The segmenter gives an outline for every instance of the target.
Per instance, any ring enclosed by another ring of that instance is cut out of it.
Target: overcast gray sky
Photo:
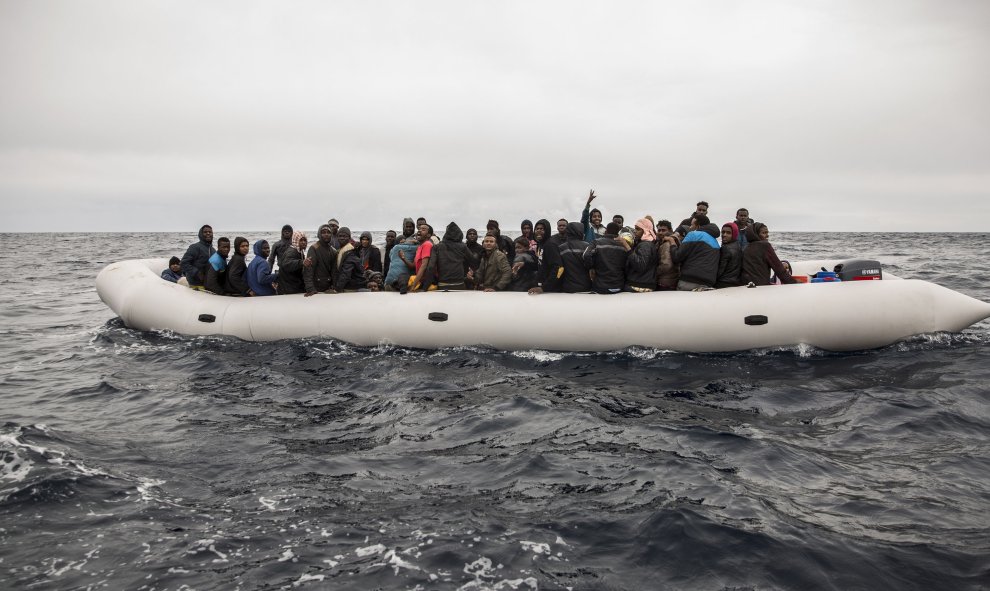
[[[466,1],[88,1],[0,0],[0,231],[190,230],[206,223],[229,228],[268,229],[287,223],[311,231],[331,216],[354,229],[399,228],[402,217],[425,215],[437,228],[454,219],[465,228],[494,217],[513,230],[522,218],[576,218],[591,187],[605,216],[684,218],[700,198],[711,202],[713,222],[728,221],[740,205],[776,230],[987,231],[990,209],[990,4],[984,0],[899,0],[611,2]]]

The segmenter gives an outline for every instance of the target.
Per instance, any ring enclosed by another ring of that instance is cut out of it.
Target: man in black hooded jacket
[[[212,246],[213,238],[213,231],[211,225],[203,225],[198,232],[198,242],[190,245],[180,261],[181,270],[190,287],[197,289],[203,289],[206,276],[206,270],[209,263],[209,258],[216,252]]]
[[[471,252],[463,241],[463,234],[457,223],[451,222],[447,227],[441,242],[432,249],[432,254],[429,264],[435,269],[437,278],[437,290],[462,290],[467,289],[465,280],[468,270],[477,264]]]
[[[566,228],[566,240],[561,243],[558,248],[548,248],[545,254],[545,263],[547,267],[546,278],[542,289],[538,287],[530,290],[531,295],[543,292],[541,291],[572,293],[589,292],[593,289],[588,267],[584,260],[583,255],[585,251],[590,245],[583,240],[584,232],[584,225],[580,222],[569,222]]]
[[[317,235],[318,239],[313,245],[309,247],[303,269],[303,275],[306,297],[311,296],[317,293],[333,293],[337,270],[336,266],[337,250],[331,245],[332,233],[330,226],[325,224],[320,227]]]
[[[600,294],[613,294],[622,292],[625,284],[625,271],[628,254],[627,250],[617,242],[619,232],[622,228],[617,223],[612,222],[607,225],[604,236],[595,240],[583,253],[584,264],[595,272],[592,282],[592,290]]]
[[[282,227],[281,231],[280,240],[276,241],[271,247],[271,252],[267,260],[270,268],[274,271],[276,260],[281,268],[282,265],[282,258],[287,249],[292,248],[292,238],[294,230],[291,225],[287,224]]]

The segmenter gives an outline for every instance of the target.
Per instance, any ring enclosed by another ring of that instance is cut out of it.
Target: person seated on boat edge
[[[543,285],[530,290],[529,294],[536,295],[544,292],[581,293],[587,293],[592,291],[592,283],[588,268],[585,263],[583,253],[591,245],[583,240],[584,228],[582,222],[570,222],[567,226],[567,240],[555,248],[549,248],[545,254],[546,273]]]
[[[513,245],[513,241],[508,237],[501,234],[498,220],[490,219],[486,224],[487,233],[493,235],[496,240],[496,246],[506,257],[510,265],[515,255],[515,249]]]
[[[304,232],[294,231],[291,237],[289,246],[284,249],[279,259],[278,284],[277,294],[282,295],[289,295],[302,293],[306,291],[303,273],[305,265],[304,256],[308,241]]]
[[[248,273],[248,269],[245,258],[248,253],[250,245],[245,237],[235,237],[233,248],[233,253],[227,264],[226,275],[224,289],[225,294],[234,296],[245,297],[255,295],[250,286],[247,279]]]
[[[281,230],[280,239],[271,246],[271,251],[267,261],[271,268],[275,270],[276,262],[281,269],[282,261],[282,255],[285,250],[291,247],[293,240],[294,229],[290,224],[284,224]]]
[[[624,287],[625,291],[638,293],[653,292],[656,286],[656,276],[658,265],[658,248],[656,242],[656,237],[653,221],[644,217],[636,221],[634,228],[635,241],[633,246],[629,246],[627,242],[623,241],[623,246],[629,250],[625,268],[626,281]]]
[[[508,288],[512,278],[510,266],[508,259],[505,255],[497,246],[497,236],[490,232],[485,237],[482,242],[484,252],[480,261],[478,271],[473,274],[475,289],[487,292],[502,291]]]
[[[546,219],[539,219],[534,226],[533,241],[536,247],[532,249],[538,261],[542,262],[544,249],[552,236],[550,222]]]
[[[247,274],[247,284],[255,296],[268,296],[275,295],[280,274],[273,272],[266,259],[270,254],[270,246],[267,240],[262,239],[255,242],[252,249],[255,256],[248,265]]]
[[[733,287],[741,285],[742,259],[742,250],[738,239],[739,233],[735,222],[728,222],[722,225],[721,233],[722,243],[720,250],[718,272],[715,287],[720,288]]]
[[[536,287],[538,282],[539,262],[534,252],[530,249],[531,241],[520,235],[513,243],[516,251],[514,260],[511,266],[511,280],[508,290],[518,292],[528,292],[531,288]]]
[[[389,270],[384,279],[384,291],[396,291],[404,293],[408,290],[409,279],[415,272],[415,256],[419,243],[415,236],[411,236],[402,239],[396,244],[391,253],[391,258]]]
[[[603,236],[594,240],[582,253],[583,263],[590,270],[591,278],[591,290],[600,294],[615,294],[622,292],[625,282],[625,276],[626,260],[628,256],[628,246],[623,246],[624,240],[617,238],[622,226],[612,222],[607,225]]]
[[[430,262],[434,245],[433,239],[435,234],[431,225],[423,223],[419,227],[419,244],[417,248],[413,262],[415,271],[415,275],[410,280],[408,284],[408,291],[428,291],[431,287],[435,285],[435,273],[430,274]]]
[[[740,249],[744,251],[748,244],[748,240],[746,236],[746,230],[752,225],[753,221],[749,216],[749,212],[748,209],[743,207],[737,210],[734,222],[736,225],[738,232],[738,240],[740,244]]]
[[[524,219],[521,223],[520,227],[521,231],[520,237],[525,237],[530,244],[530,248],[528,250],[535,250],[536,246],[536,242],[534,236],[534,227],[532,221],[528,219]],[[515,248],[515,240],[513,240],[514,255],[517,251]]]
[[[181,271],[181,263],[179,257],[173,256],[169,259],[168,267],[160,273],[161,278],[173,283],[176,283],[183,277]]]
[[[385,235],[385,246],[383,251],[382,270],[382,277],[387,276],[391,262],[390,258],[392,250],[397,242],[397,233],[393,230],[388,230]]]
[[[466,240],[465,244],[472,256],[472,263],[470,267],[472,270],[476,270],[480,262],[480,259],[484,251],[484,249],[478,241],[478,231],[474,228],[469,228],[466,233]]]
[[[358,291],[365,291],[376,292],[383,291],[383,275],[381,272],[369,270],[365,270],[365,274],[367,281],[367,289]]]
[[[456,222],[449,222],[441,242],[433,247],[430,259],[430,264],[434,269],[427,273],[435,273],[437,290],[467,290],[466,279],[467,275],[474,263],[474,258],[467,246],[462,240],[463,234]]]
[[[226,237],[222,237],[217,240],[217,251],[209,258],[209,265],[204,286],[206,291],[219,295],[227,295],[226,290],[227,259],[231,249],[230,239]]]
[[[713,289],[717,278],[720,250],[720,246],[716,239],[719,234],[718,228],[704,215],[698,215],[692,219],[690,230],[679,246],[672,248],[672,257],[674,262],[680,266],[680,276],[677,287],[677,291],[699,291]]]
[[[356,249],[361,260],[363,270],[370,270],[381,273],[382,269],[381,253],[377,246],[372,243],[372,236],[370,231],[363,231],[360,236]]]
[[[413,219],[409,217],[405,217],[403,221],[402,230],[402,238],[404,239],[415,238],[416,234],[416,226]]]
[[[673,231],[672,225],[669,220],[663,219],[656,223],[656,228],[658,251],[657,286],[657,291],[671,291],[676,290],[679,277],[679,268],[672,258],[671,249],[680,243],[680,235]]]
[[[568,220],[562,218],[557,221],[556,226],[557,232],[549,238],[550,242],[558,246],[567,240],[567,232]]]
[[[330,227],[331,231],[331,238],[330,243],[333,248],[339,252],[342,245],[338,237],[338,233],[340,226],[339,221],[333,218],[330,218],[326,225]]]
[[[709,209],[709,205],[707,201],[699,201],[696,205],[696,210],[688,217],[681,221],[680,225],[686,228],[690,228],[692,219],[699,215],[708,218],[707,214]]]
[[[205,281],[206,269],[209,264],[209,259],[215,251],[212,245],[213,241],[213,228],[209,225],[203,225],[198,232],[198,242],[191,244],[187,249],[180,261],[180,265],[186,285],[194,289],[202,290]],[[177,282],[182,284],[181,280]]]
[[[758,286],[770,285],[770,277],[771,271],[775,272],[783,284],[792,284],[796,282],[783,266],[769,240],[769,231],[766,225],[755,221],[747,230],[749,243],[742,256],[742,281],[746,283],[750,282]]]
[[[781,259],[781,263],[786,272],[793,277],[793,271],[791,266],[788,260]],[[776,272],[774,272],[771,277],[770,281],[771,285],[782,285],[783,283],[780,277],[777,276]]]
[[[590,244],[595,240],[605,235],[607,227],[601,223],[603,218],[601,211],[597,208],[591,209],[591,204],[597,197],[594,192],[594,190],[590,190],[586,203],[580,218],[583,229],[583,239]]]
[[[337,293],[359,291],[367,288],[367,279],[361,255],[360,249],[353,247],[350,242],[351,231],[346,227],[341,227],[338,231],[338,237],[344,245],[338,253],[338,267],[335,282],[335,289]]]
[[[337,265],[336,266],[337,250],[331,245],[332,233],[329,225],[323,224],[317,232],[317,239],[307,252],[306,259],[309,264],[304,263],[303,276],[306,297],[321,293],[335,293],[334,289]]]
[[[430,226],[431,233],[430,236],[430,240],[435,247],[440,241],[440,239],[433,231],[432,225],[429,224],[425,218],[421,216],[422,217],[417,218],[416,226],[417,230],[416,236],[419,241],[420,238],[418,230],[422,225],[426,225]]]

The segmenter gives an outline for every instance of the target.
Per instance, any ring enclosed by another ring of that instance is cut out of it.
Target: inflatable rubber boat
[[[161,280],[160,271],[168,266],[165,258],[114,262],[101,271],[95,280],[100,298],[130,328],[147,331],[165,330],[184,335],[227,335],[253,341],[304,338],[332,338],[362,346],[392,345],[417,348],[480,346],[504,350],[607,351],[637,346],[687,352],[722,352],[805,344],[832,352],[879,348],[917,334],[960,331],[990,316],[990,304],[926,281],[901,279],[885,272],[879,280],[727,288],[702,292],[623,293],[614,295],[457,292],[317,294],[243,298],[217,296]],[[844,261],[821,260],[792,263],[795,275],[810,275],[822,268],[832,269]],[[881,276],[878,263],[875,269],[861,269],[856,279],[876,279]],[[593,330],[604,323],[616,330]]]

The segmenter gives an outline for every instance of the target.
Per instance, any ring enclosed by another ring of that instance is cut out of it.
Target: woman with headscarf
[[[305,282],[303,277],[304,263],[304,254],[308,241],[306,235],[301,231],[293,231],[289,247],[284,249],[279,260],[279,271],[278,294],[283,295],[302,293],[306,291]]]
[[[658,252],[653,224],[649,219],[641,218],[636,223],[634,228],[635,236],[634,246],[630,246],[624,239],[620,242],[629,252],[626,262],[626,277],[625,290],[640,293],[653,291],[656,286],[656,273],[658,265]]]
[[[769,231],[765,224],[757,222],[747,228],[748,247],[743,251],[742,264],[742,282],[750,282],[759,286],[770,285],[771,270],[775,273],[782,283],[787,284],[796,283],[784,266],[769,241]]]
[[[719,288],[732,287],[741,285],[742,261],[743,252],[739,240],[739,233],[738,226],[733,222],[724,223],[721,229],[722,242],[721,246],[718,272],[715,287]]]
[[[363,270],[381,273],[383,269],[381,253],[377,246],[372,244],[372,236],[369,231],[365,231],[360,234],[359,244],[357,249],[361,262],[361,266]]]
[[[249,241],[243,237],[235,237],[233,248],[233,253],[227,264],[227,268],[225,282],[225,292],[230,295],[239,296],[249,296],[254,295],[249,286],[247,280],[247,266],[245,262],[245,257],[248,253],[250,246]]]

